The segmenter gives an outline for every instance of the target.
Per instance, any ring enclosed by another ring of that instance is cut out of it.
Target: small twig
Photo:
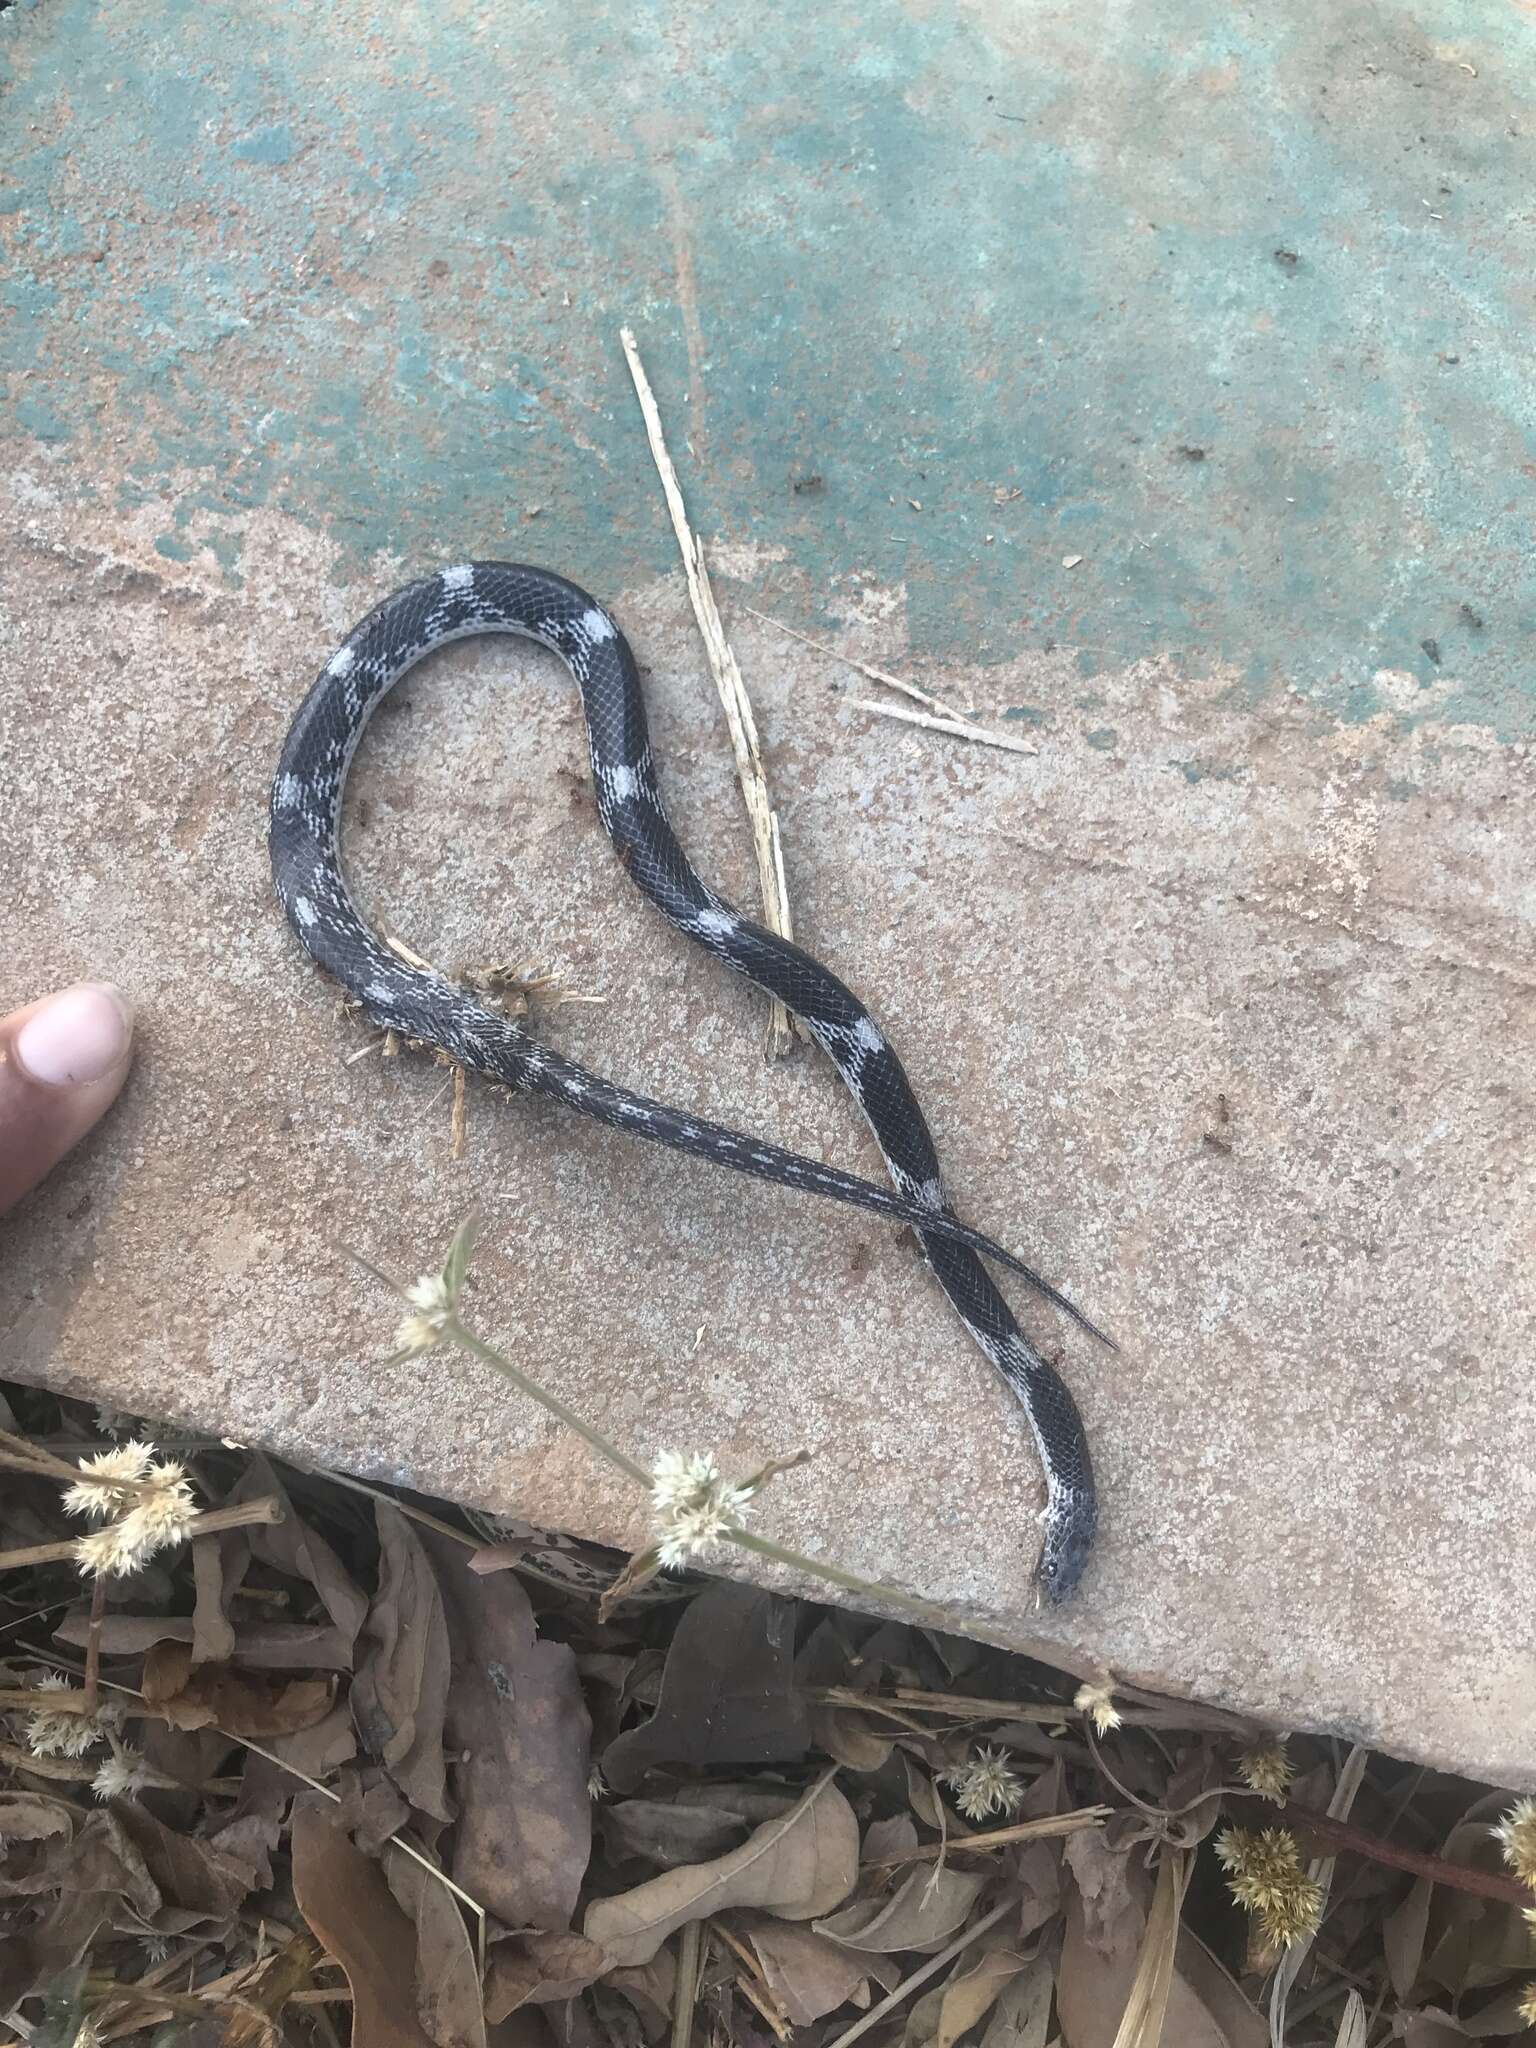
[[[695,2013],[704,1928],[703,1921],[693,1920],[683,1926],[679,1938],[671,2029],[671,2048],[687,2048],[691,2039]]]
[[[1450,1889],[1527,1908],[1533,1903],[1531,1889],[1513,1875],[1461,1865],[1428,1852],[1417,1851],[1370,1834],[1354,1824],[1289,1803],[1277,1810],[1270,1802],[1261,1801],[1267,1825],[1286,1827],[1325,1846],[1356,1854],[1378,1864],[1407,1872]]]
[[[89,1716],[95,1713],[97,1704],[100,1670],[102,1622],[104,1618],[107,1580],[105,1574],[98,1573],[94,1581],[88,1624],[83,1690],[82,1711]]]
[[[461,1065],[454,1065],[452,1078],[453,1096],[451,1127],[451,1157],[456,1161],[461,1160],[465,1157],[467,1123],[465,1070]]]
[[[0,1765],[58,1782],[82,1784],[92,1782],[99,1766],[66,1761],[52,1757],[36,1755],[26,1748],[0,1740]]]
[[[258,1499],[196,1516],[185,1526],[185,1539],[243,1526],[280,1523],[284,1519],[282,1507],[276,1496],[265,1496]],[[0,1569],[13,1569],[28,1565],[70,1561],[76,1557],[76,1538],[0,1552]]]
[[[695,615],[729,728],[738,774],[751,823],[765,916],[770,929],[787,940],[793,936],[789,903],[781,885],[781,867],[774,854],[775,827],[752,706],[721,620],[700,542],[689,525],[683,495],[666,445],[658,407],[641,361],[633,331],[621,326],[620,338],[637,395],[649,443],[679,547]],[[774,1058],[789,1050],[794,1032],[790,1013],[775,1000],[770,1013],[769,1054]]]
[[[947,1853],[987,1851],[1027,1840],[1061,1837],[1100,1826],[1115,1809],[1100,1804],[976,1834],[950,1837],[946,1843],[933,1843],[886,1857],[871,1859],[860,1866],[866,1868],[886,1868],[929,1859]]]
[[[852,706],[878,716],[953,735],[1003,750],[1026,755],[1037,755],[1038,749],[1034,743],[994,733],[979,725],[948,717],[934,717],[922,712],[911,711],[865,699],[849,699]]]
[[[476,1916],[477,1925],[477,1954],[480,1979],[484,1981],[487,1925],[485,1908],[397,1831],[384,1838],[425,1870]],[[301,1781],[310,1789],[339,1807],[343,1802],[340,1795],[292,1763],[248,1737],[216,1729],[228,1740],[254,1753]],[[143,1701],[141,1689],[104,1679],[100,1682],[104,1688]]]
[[[743,1996],[758,2012],[779,2042],[788,2042],[791,2036],[791,2029],[786,2021],[777,2011],[769,1999],[746,1973],[738,1971],[735,1977],[736,1986]]]
[[[1067,1727],[1074,1717],[1072,1708],[1050,1704],[946,1694],[914,1688],[894,1687],[889,1694],[872,1694],[850,1687],[832,1686],[811,1689],[813,1697],[831,1704],[890,1711],[893,1707],[939,1715],[952,1720],[1009,1720]]]
[[[472,1550],[482,1548],[481,1539],[455,1527],[441,1518],[378,1487],[327,1467],[303,1468],[331,1483],[394,1507],[404,1516]]]
[[[0,1431],[0,1462],[15,1469],[29,1470],[38,1474],[74,1483],[80,1476],[78,1467],[10,1432]]]
[[[957,708],[908,681],[862,659],[848,654],[744,603],[742,609],[790,637],[876,681],[894,689],[926,707],[932,714],[965,722],[972,720],[974,715]]]
[[[995,1907],[900,1983],[893,1991],[829,2044],[829,2048],[846,2048],[904,2001],[910,1993],[924,1983],[1009,1913],[1018,1910],[1019,1894],[1012,1892]]]
[[[708,1923],[710,1933],[735,1955],[743,1967],[735,1974],[735,1983],[742,1994],[755,2008],[780,2042],[786,2042],[792,2033],[787,2018],[774,1996],[759,1962],[748,1947],[720,1921],[712,1920]]]

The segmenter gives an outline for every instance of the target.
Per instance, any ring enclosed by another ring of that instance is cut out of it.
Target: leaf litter
[[[170,1443],[199,1504],[191,1539],[110,1580],[95,1607],[68,1552],[59,1473],[121,1446],[86,1405],[6,1387],[0,1406],[0,2048],[89,2048],[138,2038],[160,2048],[850,2048],[1322,2048],[1536,2039],[1536,1807],[1463,1780],[1095,1680],[942,1633],[697,1576],[654,1579],[602,1618],[601,1595],[625,1562],[580,1543],[201,1439]]]

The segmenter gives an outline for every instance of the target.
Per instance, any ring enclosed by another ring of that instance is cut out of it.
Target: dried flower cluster
[[[1112,1687],[1109,1678],[1098,1681],[1083,1683],[1074,1696],[1074,1707],[1091,1719],[1097,1733],[1102,1735],[1122,1726],[1122,1717],[1113,1704]]]
[[[955,1792],[957,1806],[967,1819],[977,1822],[998,1815],[1009,1817],[1019,1809],[1024,1796],[1024,1785],[1009,1765],[1009,1752],[983,1744],[963,1763],[942,1774],[944,1780]]]
[[[112,1756],[102,1763],[92,1782],[92,1788],[98,1800],[107,1801],[115,1798],[133,1796],[151,1780],[141,1754],[130,1747],[119,1745]]]
[[[662,1567],[675,1569],[701,1554],[730,1530],[740,1527],[748,1510],[752,1490],[724,1480],[713,1455],[664,1452],[657,1458],[652,1474],[651,1502],[657,1554]]]
[[[74,1554],[85,1575],[125,1576],[139,1569],[155,1553],[183,1540],[197,1512],[190,1482],[181,1463],[157,1458],[153,1443],[135,1441],[79,1461],[79,1479],[66,1490],[63,1503],[66,1512],[102,1522],[103,1526],[77,1540]]]
[[[1288,1947],[1315,1932],[1322,1908],[1322,1889],[1302,1866],[1295,1836],[1285,1829],[1268,1829],[1258,1833],[1233,1827],[1216,1838],[1214,1848],[1228,1875],[1228,1885],[1237,1902],[1258,1918],[1267,1940],[1276,1948]]]
[[[26,1745],[34,1756],[79,1758],[102,1739],[103,1731],[98,1717],[74,1711],[39,1708],[29,1714],[25,1732]],[[60,1673],[46,1671],[36,1676],[34,1682],[36,1689],[79,1697],[79,1691]]]
[[[1524,1919],[1536,1935],[1536,1799],[1528,1796],[1517,1800],[1490,1832],[1499,1843],[1505,1861],[1525,1885],[1533,1890],[1533,1904],[1524,1909]],[[1518,2007],[1520,2015],[1527,2024],[1536,2025],[1536,1979],[1526,1986]]]
[[[446,1276],[440,1273],[423,1275],[403,1290],[412,1310],[398,1325],[395,1340],[400,1355],[416,1356],[439,1344],[452,1310],[452,1302]]]
[[[1277,1804],[1282,1804],[1295,1773],[1283,1736],[1253,1744],[1238,1757],[1238,1771],[1244,1782],[1255,1792]]]

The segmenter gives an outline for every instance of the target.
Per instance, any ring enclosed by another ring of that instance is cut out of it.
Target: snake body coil
[[[1086,1318],[1028,1267],[956,1219],[947,1208],[933,1141],[896,1054],[862,1004],[832,973],[800,949],[742,916],[698,878],[670,827],[656,781],[638,672],[626,641],[605,610],[565,578],[537,568],[482,561],[453,567],[403,588],[366,616],[334,654],[301,705],[286,739],[272,790],[269,844],[277,895],[300,942],[379,1026],[439,1048],[454,1061],[505,1085],[552,1098],[603,1123],[772,1182],[842,1200],[912,1226],[942,1287],[983,1352],[1019,1396],[1035,1437],[1048,1486],[1038,1576],[1046,1597],[1059,1602],[1075,1588],[1089,1555],[1097,1515],[1090,1459],[1078,1412],[1059,1376],[1021,1332],[978,1253],[1010,1267],[1091,1330]],[[354,905],[339,860],[340,803],[350,760],[373,707],[408,670],[447,642],[488,633],[511,633],[538,641],[562,656],[581,689],[600,819],[632,879],[679,931],[793,1010],[837,1067],[872,1128],[889,1169],[896,1193],[681,1110],[638,1096],[576,1065],[445,977],[405,962],[375,935]]]

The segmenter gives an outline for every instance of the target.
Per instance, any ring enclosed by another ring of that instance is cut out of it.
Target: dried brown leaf
[[[454,1838],[452,1873],[456,1882],[508,1925],[559,1931],[569,1926],[590,1855],[593,1805],[588,1791],[590,1723],[571,1647],[538,1638],[528,1594],[513,1574],[474,1577],[465,1568],[461,1549],[433,1536],[428,1539],[447,1609],[452,1654],[445,1732],[462,1757],[454,1778],[461,1817]]]
[[[901,1856],[918,1847],[918,1830],[910,1815],[903,1813],[872,1822],[865,1832],[860,1859],[867,1864]]]
[[[1179,1930],[1176,1954],[1176,1984],[1182,1982],[1211,2017],[1228,2048],[1268,2048],[1269,2030],[1266,2020],[1245,1991],[1211,1951],[1186,1925]]]
[[[1422,1966],[1422,1976],[1445,1989],[1456,2003],[1467,1993],[1501,1984],[1512,1970],[1530,1967],[1530,1932],[1518,1907],[1437,1886],[1430,1910],[1428,1952]],[[1502,1870],[1500,1848],[1491,1835],[1487,1819],[1500,1803],[1494,1795],[1483,1795],[1447,1834],[1441,1852],[1448,1861],[1483,1870]]]
[[[408,1826],[411,1818],[410,1803],[381,1766],[366,1762],[348,1766],[339,1773],[334,1788],[339,1796],[335,1818],[351,1834],[357,1846],[372,1857],[379,1857],[388,1838]]]
[[[330,1682],[319,1678],[272,1681],[218,1665],[193,1665],[193,1648],[181,1643],[162,1641],[151,1647],[144,1659],[142,1689],[147,1702],[160,1708],[171,1727],[187,1731],[212,1726],[233,1737],[264,1740],[314,1727],[330,1712],[334,1696]]]
[[[435,2048],[417,2017],[416,1940],[413,1924],[394,1899],[381,1872],[325,1814],[308,1805],[296,1808],[291,1831],[294,1889],[297,1903],[313,1933],[343,1970],[352,1993],[352,2048]]]
[[[862,1957],[807,1926],[754,1912],[733,1916],[733,1924],[751,1944],[770,1990],[792,2025],[807,2026],[851,2000],[860,2005],[868,2005],[868,1965]]]
[[[982,2035],[979,2048],[1045,2048],[1055,1986],[1053,1969],[1047,1957],[1035,1957],[1004,1987]]]
[[[576,1996],[608,1968],[610,1959],[604,1949],[580,1934],[534,1931],[497,1944],[490,1957],[485,1998],[486,2020],[496,2023],[526,2004],[556,2004]]]
[[[76,1810],[73,1829],[68,1835],[55,1833],[9,1852],[0,1866],[0,1896],[24,1897],[66,1891],[120,1894],[147,1923],[162,1908],[162,1897],[138,1849],[125,1833],[117,1816],[106,1809],[81,1816]]]
[[[369,1601],[331,1546],[297,1511],[285,1487],[265,1457],[259,1454],[230,1497],[230,1504],[275,1493],[283,1509],[283,1520],[277,1524],[256,1526],[246,1532],[253,1557],[292,1578],[308,1582],[330,1619],[345,1656],[338,1668],[350,1668],[350,1651],[368,1613]]]
[[[820,1705],[814,1711],[812,1722],[812,1739],[815,1745],[843,1767],[863,1772],[877,1771],[887,1762],[894,1748],[894,1737],[874,1726],[867,1717],[845,1707]]]
[[[1414,2014],[1403,2022],[1402,2040],[1405,2048],[1456,2048],[1468,2038],[1466,2029],[1449,2014],[1436,2009]]]
[[[1367,2010],[1358,1990],[1352,1989],[1348,1992],[1345,2008],[1333,2048],[1367,2048],[1369,2025]]]
[[[740,1848],[711,1863],[668,1872],[616,1898],[598,1900],[588,1909],[583,1931],[620,1965],[647,1962],[674,1928],[733,1906],[755,1906],[789,1919],[814,1919],[848,1895],[857,1873],[858,1829],[852,1809],[827,1772],[785,1815],[759,1826]]]
[[[209,1842],[175,1832],[139,1803],[125,1799],[114,1803],[110,1816],[137,1851],[163,1900],[198,1916],[222,1920],[231,1919],[254,1887],[251,1865],[216,1849]]]
[[[236,1632],[235,1664],[247,1669],[300,1670],[351,1670],[352,1648],[336,1628],[325,1624],[264,1622],[245,1626]],[[129,1656],[144,1654],[153,1644],[164,1642],[193,1644],[196,1632],[194,1619],[186,1616],[108,1615],[103,1620],[101,1646],[104,1655]],[[84,1647],[89,1637],[89,1610],[83,1607],[72,1611],[55,1631],[55,1641],[74,1647]]]
[[[1487,2039],[1527,2033],[1530,2023],[1521,2009],[1529,1987],[1529,1977],[1508,1986],[1474,2014],[1459,2021],[1467,2036],[1474,2039]]]
[[[357,1744],[349,1705],[336,1704],[324,1719],[310,1728],[290,1736],[275,1737],[262,1745],[276,1757],[307,1777],[324,1779],[333,1771],[356,1756]],[[293,1791],[293,1781],[288,1778],[288,1790]]]
[[[858,1901],[834,1915],[816,1920],[816,1931],[851,1948],[881,1953],[938,1948],[964,1922],[979,1892],[989,1880],[983,1875],[949,1869],[932,1870],[924,1868],[911,1871],[889,1896]]]
[[[1065,1839],[1064,1853],[1080,1904],[1083,1936],[1089,1947],[1107,1956],[1118,1958],[1135,1954],[1143,1929],[1150,1886],[1139,1857],[1133,1862],[1128,1848],[1112,1848],[1099,1831],[1086,1830]]]
[[[384,1851],[383,1872],[397,1904],[407,1913],[415,1929],[417,2015],[437,2048],[486,2048],[486,2024],[476,1953],[459,1904],[443,1883],[395,1846]]]
[[[453,1818],[445,1783],[444,1724],[450,1672],[450,1645],[442,1598],[430,1560],[406,1516],[381,1499],[374,1504],[380,1544],[380,1582],[359,1636],[356,1674],[351,1691],[352,1713],[362,1739],[418,1811],[442,1822]]]
[[[1097,1944],[1088,1941],[1083,1893],[1076,1887],[1069,1888],[1065,1931],[1057,1981],[1057,2012],[1064,2048],[1114,2048],[1138,1972],[1143,1941],[1170,1939],[1174,1928],[1167,1915],[1147,1914],[1150,1881],[1138,1867],[1128,1872],[1125,1892],[1113,1891],[1122,1901],[1109,1918],[1099,1915]],[[1223,2021],[1242,2009],[1224,2004],[1222,1991],[1216,1994],[1221,2016],[1211,2010],[1181,1966],[1187,1954],[1181,1938],[1176,1947],[1161,2039],[1173,2048],[1262,2048],[1269,2038],[1266,2026],[1255,2035],[1245,2015],[1239,2031],[1229,2034]]]
[[[605,1975],[598,1989],[600,1994],[618,1993],[633,2007],[645,2038],[650,2041],[657,2040],[669,2030],[677,1981],[677,1967],[671,1951],[664,1947],[647,1964],[615,1968]]]
[[[73,1970],[113,1911],[114,1901],[110,1892],[64,1891],[31,1927],[11,1930],[0,1944],[0,2010],[11,2012],[25,1997],[42,1995],[64,1972]]]
[[[609,1784],[621,1792],[636,1788],[648,1770],[660,1764],[683,1763],[698,1767],[724,1763],[782,1762],[801,1759],[810,1745],[809,1716],[793,1678],[794,1605],[767,1592],[721,1581],[697,1595],[680,1618],[668,1652],[656,1712],[642,1727],[620,1734],[603,1752],[602,1769]]]
[[[640,1799],[630,1799],[600,1809],[600,1825],[611,1855],[636,1856],[665,1869],[712,1860],[737,1847],[760,1816],[749,1819],[740,1809],[726,1804]],[[777,1803],[776,1812],[793,1805],[793,1794],[785,1794]]]
[[[938,1831],[951,1833],[964,1832],[963,1823],[957,1825],[953,1816],[946,1815],[942,1808],[930,1774],[904,1753],[902,1759],[906,1777],[908,1798],[914,1812],[925,1825]]]
[[[1063,1887],[1061,1844],[1055,1841],[1042,1840],[1023,1843],[1011,1853],[1013,1875],[1023,1892],[1016,1935],[1021,1940],[1054,1919],[1060,1908]]]
[[[1417,1879],[1398,1906],[1387,1915],[1383,1925],[1382,1936],[1389,1979],[1399,2001],[1406,2004],[1421,1970],[1430,1909],[1434,1887],[1428,1879]]]
[[[1026,1959],[1007,1948],[984,1948],[974,1956],[961,1956],[955,1972],[946,1983],[921,1997],[912,2008],[905,2037],[908,2048],[954,2048],[958,2039],[992,2010],[1006,1986],[1018,1976]]]
[[[56,1835],[71,1836],[79,1812],[64,1800],[32,1791],[8,1790],[0,1793],[0,1843],[8,1849],[18,1842],[35,1842]]]

